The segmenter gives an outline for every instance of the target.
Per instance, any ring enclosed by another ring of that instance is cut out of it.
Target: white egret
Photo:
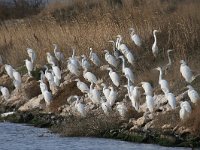
[[[88,85],[83,82],[79,80],[81,79],[75,79],[76,82],[77,80],[77,88],[83,93],[88,93],[89,91],[89,87],[87,86]]]
[[[4,99],[7,101],[10,97],[10,95],[9,91],[6,87],[0,86],[0,90]]]
[[[17,72],[14,68],[13,70],[13,74],[14,80],[16,80],[20,82],[22,82],[21,76],[19,72]]]
[[[195,103],[200,102],[200,97],[197,91],[190,85],[187,86],[188,90],[188,95],[192,103]]]
[[[73,50],[72,56],[70,57],[69,58],[69,62],[74,65],[78,70],[79,68],[80,70],[81,66],[79,62],[78,59],[75,55],[75,49],[71,49]]]
[[[60,79],[58,79],[56,75],[55,75],[53,71],[52,70],[53,80],[53,81],[57,87],[60,86]]]
[[[44,90],[42,93],[44,97],[45,103],[46,101],[46,106],[49,106],[52,101],[53,97],[52,98],[52,93],[47,90]]]
[[[103,83],[100,85],[103,86],[103,93],[106,99],[108,100],[110,93],[110,89],[105,85],[107,84]]]
[[[154,98],[150,95],[146,95],[146,103],[147,107],[151,113],[153,112],[154,108]]]
[[[77,76],[81,75],[80,74],[80,71],[78,67],[78,66],[73,63],[71,63],[73,62],[69,60],[67,66],[67,67],[70,72],[71,73]]]
[[[128,29],[132,32],[130,33],[131,39],[135,44],[136,45],[139,47],[141,47],[142,43],[142,41],[138,34],[136,34],[134,28],[132,28]]]
[[[155,58],[156,57],[157,57],[159,49],[158,50],[157,41],[156,33],[160,31],[156,30],[154,30],[153,33],[154,38],[154,42],[152,46],[152,52]]]
[[[102,97],[101,99],[101,107],[105,115],[109,116],[110,110],[111,112],[111,107],[107,101],[105,101]]]
[[[183,77],[186,81],[186,82],[191,83],[195,78],[195,77],[192,72],[189,66],[188,67],[186,63],[183,59],[182,61],[181,59],[180,64],[181,62],[180,71]]]
[[[159,83],[161,88],[164,93],[168,93],[169,91],[169,85],[167,81],[163,79],[163,72],[161,68],[162,67],[160,67],[154,68],[160,72],[159,77]]]
[[[91,65],[87,59],[85,55],[82,55],[83,59],[82,57],[81,65],[83,69],[87,69],[87,70],[91,68]]]
[[[45,76],[48,81],[53,81],[54,80],[53,77],[52,73],[49,71],[48,72],[48,67],[45,65],[44,67],[46,68],[45,72]]]
[[[55,57],[54,57],[48,52],[46,53],[47,57],[47,60],[48,64],[55,65],[56,64],[56,60]]]
[[[169,92],[167,92],[166,91],[165,96],[168,101],[169,106],[170,105],[172,109],[175,109],[176,107],[176,99],[174,94]]]
[[[122,118],[126,118],[125,117],[128,110],[127,108],[123,102],[117,102],[116,105],[117,103],[117,107],[116,108]]]
[[[95,86],[93,89],[93,83],[91,83],[90,88],[90,90],[88,94],[89,98],[91,99],[93,103],[98,105],[99,103],[100,105],[101,98],[100,94],[97,88]]]
[[[88,81],[91,83],[97,83],[97,79],[95,75],[93,73],[89,72],[85,69],[83,72],[83,77]]]
[[[190,117],[188,116],[190,115],[192,110],[190,104],[186,101],[182,102],[181,101],[180,107],[181,105],[181,108],[179,112],[180,118],[180,119],[184,120]]]
[[[40,88],[42,95],[44,92],[44,91],[48,90],[47,85],[41,80],[39,80],[40,84],[40,86],[39,84]]]
[[[34,62],[36,59],[36,54],[34,50],[30,48],[27,48],[27,52],[29,57],[30,57],[32,63],[34,63]]]
[[[52,69],[54,74],[57,78],[57,79],[61,80],[61,71],[59,67],[57,66],[54,65],[56,64],[53,64]]]
[[[110,91],[107,101],[108,100],[109,105],[112,107],[114,105],[117,98],[118,93],[116,92],[112,86],[109,87]]]
[[[147,95],[152,96],[153,94],[153,89],[150,83],[148,82],[141,82],[142,86],[142,87],[144,90],[145,91],[145,95]]]
[[[118,74],[112,70],[113,69],[109,67],[105,69],[109,70],[109,76],[114,85],[117,87],[120,85],[120,78]]]
[[[78,96],[74,96],[75,99],[76,97],[76,100],[75,107],[82,117],[86,117],[86,113],[87,115],[86,110],[84,104],[83,105],[80,101],[80,98]]]
[[[112,43],[113,47],[113,53],[116,59],[118,59],[120,55],[121,57],[122,53],[117,49],[116,48],[115,42],[111,40],[107,42],[109,42]]]
[[[11,65],[5,64],[5,68],[6,72],[11,79],[13,79],[13,67]]]
[[[122,36],[121,35],[117,35],[116,47],[121,53],[125,55],[125,53],[126,55],[129,51],[128,47],[124,44],[121,44],[122,38]]]
[[[33,71],[33,63],[27,59],[26,58],[25,63],[26,67],[28,71],[29,76],[31,76],[31,71]]]
[[[91,48],[89,48],[90,52],[89,57],[92,62],[97,66],[100,66],[101,63],[99,58],[97,54],[93,52],[93,49]]]
[[[13,80],[13,83],[15,88],[19,93],[19,89],[21,88],[21,82],[17,80]]]
[[[166,71],[170,69],[172,65],[172,61],[170,57],[170,52],[174,51],[170,49],[168,51],[167,49],[168,62],[169,63],[165,66],[164,67],[165,74],[168,72]]]
[[[134,65],[134,61],[135,59],[132,53],[130,51],[124,54],[124,55],[128,61],[131,65]]]
[[[118,57],[122,59],[122,72],[123,72],[125,76],[129,76],[131,82],[134,83],[134,75],[130,68],[126,67],[125,66],[125,61],[123,56]]]
[[[105,54],[105,59],[108,63],[109,64],[114,67],[116,68],[118,65],[118,63],[116,59],[113,55],[110,54],[108,50],[104,50]]]
[[[54,54],[57,60],[60,61],[64,61],[64,55],[63,54],[58,47],[58,45],[57,44],[53,44],[54,48]]]

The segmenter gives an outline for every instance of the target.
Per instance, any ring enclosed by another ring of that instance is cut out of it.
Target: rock
[[[27,98],[28,99],[30,99],[39,95],[40,94],[41,94],[40,88],[39,87],[39,83],[35,80],[33,80],[29,82],[22,85],[22,92],[23,96]]]
[[[143,131],[147,131],[148,130],[151,128],[153,128],[153,125],[154,121],[153,120],[147,123],[146,124],[143,129]]]
[[[138,119],[133,121],[133,124],[138,126],[141,127],[143,126],[148,122],[152,120],[148,118],[143,116],[143,117],[138,118]]]
[[[7,75],[2,75],[0,79],[0,85],[3,86],[7,87],[10,91],[11,88],[12,90],[14,86],[13,87],[12,79]]]
[[[180,94],[177,96],[176,97],[176,101],[178,102],[182,101],[186,98],[187,98],[188,95],[186,90],[185,92]]]
[[[44,109],[45,108],[45,104],[43,99],[43,95],[41,94],[38,96],[33,98],[26,103],[17,110],[22,111],[29,111],[33,109],[39,108],[40,109]]]
[[[140,131],[140,128],[136,125],[133,126],[133,127],[128,130],[131,131],[136,131],[134,132],[139,131]]]
[[[193,133],[191,132],[193,131],[189,128],[183,127],[183,126],[179,128],[178,128],[176,132],[180,134],[181,135],[185,135]]]
[[[65,116],[69,115],[71,109],[70,105],[69,105],[66,104],[62,106],[58,108],[61,113],[60,114],[61,116]]]
[[[163,106],[167,104],[168,102],[166,98],[165,99],[165,95],[159,94],[160,95],[155,95],[154,98],[154,104],[156,108],[160,108],[158,107]]]
[[[165,130],[172,130],[174,128],[170,125],[172,124],[166,124],[162,126],[162,129]]]

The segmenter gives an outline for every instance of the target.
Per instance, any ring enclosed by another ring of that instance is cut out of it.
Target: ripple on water
[[[109,139],[90,138],[76,137],[59,137],[59,136],[55,134],[51,134],[47,129],[37,128],[25,125],[9,123],[0,123],[0,149],[3,150],[17,149],[22,150],[59,150],[63,149],[72,150],[106,150],[131,150],[135,149],[146,150],[153,150],[157,149],[162,150],[173,150],[178,149],[182,150],[184,148],[172,148],[162,147],[157,145],[147,144],[139,144],[121,141]]]

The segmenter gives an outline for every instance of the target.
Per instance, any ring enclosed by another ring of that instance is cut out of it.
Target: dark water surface
[[[0,123],[0,150],[55,150],[108,150],[134,150],[132,149],[139,150],[173,150],[178,149],[182,150],[184,148],[170,148],[149,144],[139,144],[121,141],[108,139],[91,138],[73,137],[59,137],[61,136],[55,134],[51,134],[47,129],[36,128],[29,126],[20,124],[6,123]]]

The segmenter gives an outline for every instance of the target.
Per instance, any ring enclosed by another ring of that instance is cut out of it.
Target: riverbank
[[[138,131],[130,131],[130,124],[126,124],[125,122],[122,124],[117,124],[120,126],[117,128],[107,129],[103,128],[98,130],[96,133],[90,132],[91,133],[85,132],[79,133],[79,136],[84,137],[91,137],[108,138],[139,143],[148,143],[157,144],[162,146],[177,147],[199,147],[200,143],[200,137],[196,136],[188,135],[187,133],[179,134],[179,135],[172,132],[159,132],[155,130],[152,130],[144,131],[141,129],[136,130]],[[68,117],[64,117],[58,116],[54,114],[48,114],[36,112],[28,112],[24,113],[20,112],[17,112],[13,115],[12,115],[2,118],[1,116],[0,121],[7,121],[15,123],[24,123],[32,125],[36,127],[43,128],[48,128],[52,131],[60,134],[63,136],[68,136],[69,133],[67,125],[68,123],[70,124],[73,122],[68,122],[69,118]],[[76,136],[76,132],[72,133],[72,131],[70,131],[71,136]],[[81,126],[76,126],[75,124],[74,128],[81,128]],[[95,129],[90,129],[93,130]]]
[[[167,104],[162,95],[159,95],[155,102],[157,106],[159,101],[160,108],[159,106],[155,111],[154,114],[137,113],[132,110],[130,103],[126,105],[130,106],[125,118],[122,118],[115,112],[115,106],[109,116],[104,115],[101,109],[96,107],[91,104],[90,106],[90,112],[88,112],[87,117],[82,117],[76,112],[70,112],[69,108],[67,104],[57,108],[45,108],[43,98],[44,97],[31,95],[32,99],[28,100],[22,99],[23,95],[28,95],[29,88],[34,89],[29,84],[34,84],[35,80],[26,79],[27,81],[23,87],[21,92],[22,96],[17,99],[12,97],[9,102],[1,101],[1,106],[0,110],[1,114],[11,111],[16,110],[14,114],[0,117],[0,121],[7,121],[17,123],[24,123],[32,125],[36,127],[49,128],[50,130],[63,136],[77,136],[96,137],[117,139],[134,142],[141,143],[149,143],[158,144],[164,146],[170,146],[174,147],[178,146],[185,147],[200,147],[200,137],[197,132],[196,135],[193,130],[182,123],[179,118],[179,107],[174,111],[167,109]],[[73,81],[68,83],[56,93],[61,96],[62,90],[74,85]],[[183,93],[176,97],[178,103],[182,100],[186,98],[187,94]],[[11,94],[15,95],[14,93]]]

